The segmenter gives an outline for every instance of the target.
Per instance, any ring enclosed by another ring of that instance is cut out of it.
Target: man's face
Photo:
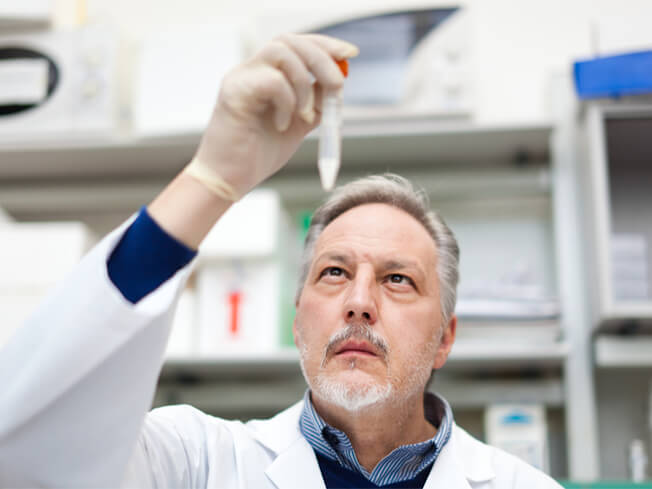
[[[455,318],[442,328],[438,279],[435,272],[437,256],[435,243],[420,223],[404,211],[385,204],[366,204],[346,211],[326,227],[316,242],[311,267],[298,302],[295,323],[295,341],[301,352],[303,369],[314,396],[353,411],[370,404],[404,400],[422,392],[433,368],[440,368],[445,362],[455,337]]]

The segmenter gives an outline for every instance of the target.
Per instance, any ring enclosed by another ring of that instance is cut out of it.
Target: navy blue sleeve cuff
[[[134,304],[156,289],[192,260],[198,252],[188,247],[171,236],[158,225],[147,212],[145,207],[142,207],[138,216],[127,230],[110,256],[107,263],[109,278],[127,300]]]

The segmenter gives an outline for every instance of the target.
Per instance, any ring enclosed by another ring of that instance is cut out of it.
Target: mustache
[[[363,340],[371,344],[381,353],[382,357],[386,360],[389,352],[389,346],[385,340],[372,328],[366,322],[360,323],[349,323],[341,330],[336,333],[331,337],[325,350],[322,366],[325,364],[327,359],[330,358],[340,345],[342,343],[351,339]]]

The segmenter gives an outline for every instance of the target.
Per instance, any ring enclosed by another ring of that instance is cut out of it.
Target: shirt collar
[[[347,434],[327,424],[315,409],[310,398],[310,393],[308,389],[304,396],[304,404],[299,423],[301,433],[315,451],[322,455],[337,461],[346,468],[359,472],[376,485],[385,485],[414,478],[425,468],[430,467],[443,447],[449,439],[452,433],[453,417],[451,408],[445,399],[438,395],[427,392],[424,396],[424,406],[425,418],[434,426],[438,428],[436,435],[432,438],[423,442],[398,447],[380,461],[370,475],[359,463]]]

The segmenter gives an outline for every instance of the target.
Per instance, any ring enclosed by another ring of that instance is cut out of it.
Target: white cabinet
[[[586,113],[586,134],[589,150],[587,164],[590,185],[588,189],[590,198],[588,209],[594,251],[590,268],[594,275],[594,326],[602,331],[652,332],[652,211],[652,146],[649,141],[652,134],[652,105],[624,103],[618,104],[594,104],[588,105]]]
[[[86,227],[77,222],[9,223],[0,222],[0,309],[1,313],[0,326],[0,348],[6,343],[14,332],[27,318],[29,314],[44,298],[49,290],[56,286],[94,243],[95,238]]]
[[[628,98],[621,100],[592,101],[572,107],[561,124],[557,139],[560,158],[574,162],[574,170],[567,173],[572,184],[566,200],[575,204],[565,209],[574,225],[565,227],[572,252],[567,255],[577,261],[566,265],[576,269],[575,279],[580,279],[569,291],[572,316],[576,323],[568,330],[574,350],[567,360],[567,381],[575,390],[592,392],[592,406],[579,402],[582,412],[570,415],[580,422],[578,427],[568,426],[569,431],[579,431],[587,409],[594,419],[591,445],[598,447],[599,475],[604,478],[626,480],[629,476],[627,453],[633,440],[642,439],[652,450],[650,416],[652,412],[650,374],[652,351],[652,293],[649,289],[651,276],[652,252],[649,245],[652,240],[652,192],[652,105],[647,98]],[[572,286],[573,277],[565,276],[566,282]],[[590,384],[575,383],[582,377]]]

